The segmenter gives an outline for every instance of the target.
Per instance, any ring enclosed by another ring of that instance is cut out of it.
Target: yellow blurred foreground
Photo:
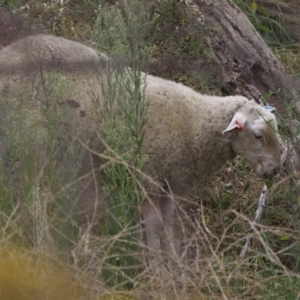
[[[20,248],[8,248],[0,250],[0,299],[13,300],[33,300],[37,299],[54,300],[68,300],[79,299],[83,296],[84,292],[70,272],[65,269],[62,264],[48,258],[40,253],[27,250]]]
[[[59,261],[39,252],[16,247],[10,248],[0,249],[0,300],[78,300],[76,299],[93,300],[134,300],[130,296],[120,293],[108,293],[103,291],[103,296],[99,296],[99,289],[94,287],[88,287],[88,283],[83,281],[78,274],[80,274],[79,270],[72,270]],[[94,293],[96,289],[98,292]]]

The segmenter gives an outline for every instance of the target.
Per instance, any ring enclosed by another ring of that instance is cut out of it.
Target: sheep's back
[[[80,43],[49,35],[40,34],[28,37],[17,41],[6,47],[1,50],[0,61],[1,75],[5,72],[9,74],[20,73],[20,71],[27,73],[30,71],[55,70],[61,70],[65,72],[86,71],[90,69],[99,62],[99,56],[93,49]]]

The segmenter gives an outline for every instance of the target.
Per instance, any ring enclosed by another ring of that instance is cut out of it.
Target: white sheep
[[[230,160],[239,155],[251,166],[260,178],[271,178],[278,173],[280,166],[280,149],[277,137],[277,123],[274,115],[256,103],[241,96],[233,96],[223,97],[203,95],[182,84],[149,75],[147,75],[147,84],[145,92],[146,99],[149,103],[142,152],[149,157],[142,171],[159,185],[145,180],[144,184],[149,196],[142,206],[142,210],[149,248],[155,251],[162,250],[171,254],[175,254],[173,243],[173,226],[174,202],[172,194],[182,196],[192,191],[195,186],[209,178],[223,167]],[[0,51],[0,94],[2,98],[8,98],[14,83],[27,85],[32,82],[31,73],[35,76],[34,80],[40,76],[39,71],[42,65],[43,71],[61,71],[78,82],[77,88],[74,92],[74,97],[87,112],[85,119],[86,125],[84,129],[90,133],[91,146],[97,153],[102,146],[96,133],[94,109],[87,91],[88,86],[94,89],[93,93],[99,96],[100,103],[103,99],[100,83],[90,85],[79,84],[83,77],[91,82],[95,83],[94,72],[96,66],[100,71],[98,55],[94,50],[81,44],[57,37],[45,35],[38,35],[23,39],[12,44]],[[88,154],[83,168],[85,171],[92,167],[88,162]],[[88,194],[92,198],[94,186],[90,184]],[[78,71],[83,72],[85,76],[79,75]],[[99,178],[99,187],[101,183]]]
[[[151,102],[148,110],[149,118],[144,143],[144,152],[150,157],[145,167],[145,171],[166,190],[164,195],[157,190],[151,193],[151,201],[145,201],[143,208],[143,214],[146,224],[148,243],[154,249],[158,249],[162,246],[165,252],[175,254],[172,241],[160,245],[160,241],[173,240],[173,223],[174,205],[170,193],[183,196],[192,191],[195,186],[209,178],[223,167],[225,163],[238,155],[245,159],[260,178],[271,178],[278,173],[280,166],[280,150],[277,135],[277,123],[274,115],[256,103],[241,96],[218,97],[214,96],[202,95],[185,86],[159,78],[148,76],[148,84],[146,93]]]

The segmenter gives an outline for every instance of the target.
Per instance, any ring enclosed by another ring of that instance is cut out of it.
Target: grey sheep
[[[147,75],[146,98],[149,103],[142,152],[149,157],[142,171],[159,185],[144,182],[149,196],[142,206],[142,210],[149,248],[154,251],[163,251],[176,255],[173,243],[173,235],[174,195],[183,196],[192,191],[197,184],[206,180],[221,169],[227,162],[239,155],[252,167],[257,175],[262,178],[271,178],[280,171],[280,150],[277,134],[277,124],[275,116],[256,103],[241,96],[233,96],[223,97],[203,95],[182,84],[149,75]],[[0,89],[1,101],[10,97],[15,86],[26,85],[28,89],[32,84],[38,89],[42,82],[40,72],[59,71],[76,81],[74,96],[86,113],[83,129],[89,132],[90,146],[95,152],[100,152],[102,146],[97,134],[96,118],[86,85],[81,83],[85,79],[93,83],[89,85],[101,101],[103,97],[100,84],[95,78],[94,71],[104,67],[98,54],[92,49],[79,43],[48,35],[36,35],[18,41],[0,50]],[[87,154],[83,168],[85,173],[92,167]],[[85,195],[93,198],[94,185],[90,184]]]

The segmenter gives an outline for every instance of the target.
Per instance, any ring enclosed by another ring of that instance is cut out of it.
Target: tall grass
[[[0,262],[0,283],[17,282],[9,292],[13,295],[17,294],[14,287],[25,286],[24,293],[31,295],[35,288],[41,296],[54,278],[58,278],[57,269],[51,271],[56,262],[50,258],[58,256],[67,265],[66,269],[76,278],[76,283],[66,275],[66,286],[79,283],[81,291],[71,294],[70,299],[84,297],[94,299],[299,299],[299,213],[297,174],[295,170],[273,183],[261,223],[255,225],[252,220],[263,183],[255,179],[245,164],[236,161],[189,196],[176,202],[176,235],[181,253],[177,263],[179,267],[175,272],[172,268],[165,268],[162,276],[152,276],[143,265],[138,207],[145,197],[140,185],[142,177],[139,171],[147,159],[141,152],[148,103],[145,97],[147,77],[140,71],[157,48],[147,41],[149,27],[153,24],[148,10],[138,1],[125,1],[123,6],[115,6],[103,1],[84,1],[96,19],[93,38],[96,48],[106,52],[110,57],[102,74],[95,75],[102,86],[103,104],[87,85],[98,123],[94,126],[102,129],[99,136],[105,145],[100,165],[95,166],[95,173],[100,169],[105,175],[101,184],[106,194],[104,219],[95,219],[96,227],[82,212],[85,208],[78,202],[83,188],[78,178],[84,156],[91,142],[82,130],[82,125],[72,95],[77,83],[61,74],[42,74],[39,93],[32,98],[23,87],[17,88],[13,97],[0,103],[0,154],[0,245],[12,255],[0,255],[8,259]],[[282,48],[279,55],[288,61],[290,73],[300,68],[297,53],[292,57]],[[164,10],[165,19],[158,21],[168,29],[167,18],[173,19],[174,7],[168,3]],[[247,257],[243,260],[238,256],[249,234],[252,240]],[[276,35],[280,27],[272,26],[268,36],[274,46],[281,40]],[[60,285],[56,292],[48,292],[48,299],[65,297]],[[2,271],[12,267],[16,261],[21,263],[19,272],[13,273]],[[31,284],[33,274],[40,277],[39,286]],[[116,293],[115,289],[123,291],[132,287],[132,293]],[[46,269],[43,258],[46,254],[50,262]],[[26,251],[22,248],[10,248],[11,244],[27,247]],[[286,120],[281,120],[281,129],[286,126]],[[82,214],[84,219],[88,224],[82,227]],[[74,137],[81,140],[82,144],[75,142]],[[173,53],[178,53],[177,49],[170,49]],[[297,127],[293,135],[299,135]],[[195,59],[202,53],[197,51]],[[58,274],[64,274],[59,267]],[[256,13],[254,18],[262,18]],[[261,25],[261,20],[253,20]],[[27,273],[30,280],[24,279]],[[296,146],[298,140],[292,140]]]
[[[117,285],[123,282],[127,282],[127,287],[133,284],[127,278],[134,278],[138,273],[139,262],[136,256],[138,252],[140,235],[139,224],[140,215],[139,208],[145,197],[140,186],[142,180],[140,171],[147,158],[142,154],[141,149],[147,120],[146,116],[148,104],[145,98],[146,74],[141,72],[140,66],[146,64],[151,55],[153,49],[143,46],[143,38],[151,23],[148,19],[147,12],[139,1],[123,1],[123,12],[115,6],[103,6],[95,23],[95,33],[98,47],[107,51],[112,60],[107,63],[104,79],[100,77],[104,100],[103,107],[98,107],[97,98],[93,99],[95,109],[98,109],[98,114],[103,134],[103,139],[107,146],[105,153],[111,161],[104,170],[105,176],[103,187],[108,196],[106,203],[106,218],[105,227],[102,231],[107,235],[115,236],[125,232],[127,233],[114,243],[105,255],[109,257],[105,262],[106,266],[102,272],[106,281],[110,284]],[[131,69],[125,66],[131,64]],[[113,265],[113,271],[109,270]]]
[[[274,10],[277,9],[278,13],[278,17],[271,18],[265,9],[263,5],[258,4],[254,1],[249,1],[233,0],[242,10],[247,16],[253,25],[260,34],[265,40],[269,46],[274,47],[280,47],[284,44],[294,44],[294,42],[286,28],[284,16],[281,12],[279,6],[274,5]]]
[[[2,211],[1,222],[8,232],[13,232],[11,238],[18,241],[22,244],[29,245],[42,249],[64,248],[69,241],[63,236],[76,236],[76,230],[70,219],[75,213],[70,201],[65,201],[65,197],[73,197],[77,191],[72,187],[64,193],[60,193],[61,188],[70,180],[75,180],[77,172],[80,167],[83,151],[69,140],[76,125],[74,121],[74,111],[68,108],[59,108],[59,101],[68,97],[71,87],[67,79],[61,75],[55,75],[50,78],[45,78],[43,95],[37,95],[37,102],[34,106],[31,100],[27,98],[24,90],[15,90],[15,100],[11,99],[9,103],[1,103],[2,117],[1,121],[2,135],[2,162],[1,169],[2,199],[1,203]],[[69,166],[65,169],[60,167],[64,164]],[[41,110],[41,115],[38,111],[38,106]]]

